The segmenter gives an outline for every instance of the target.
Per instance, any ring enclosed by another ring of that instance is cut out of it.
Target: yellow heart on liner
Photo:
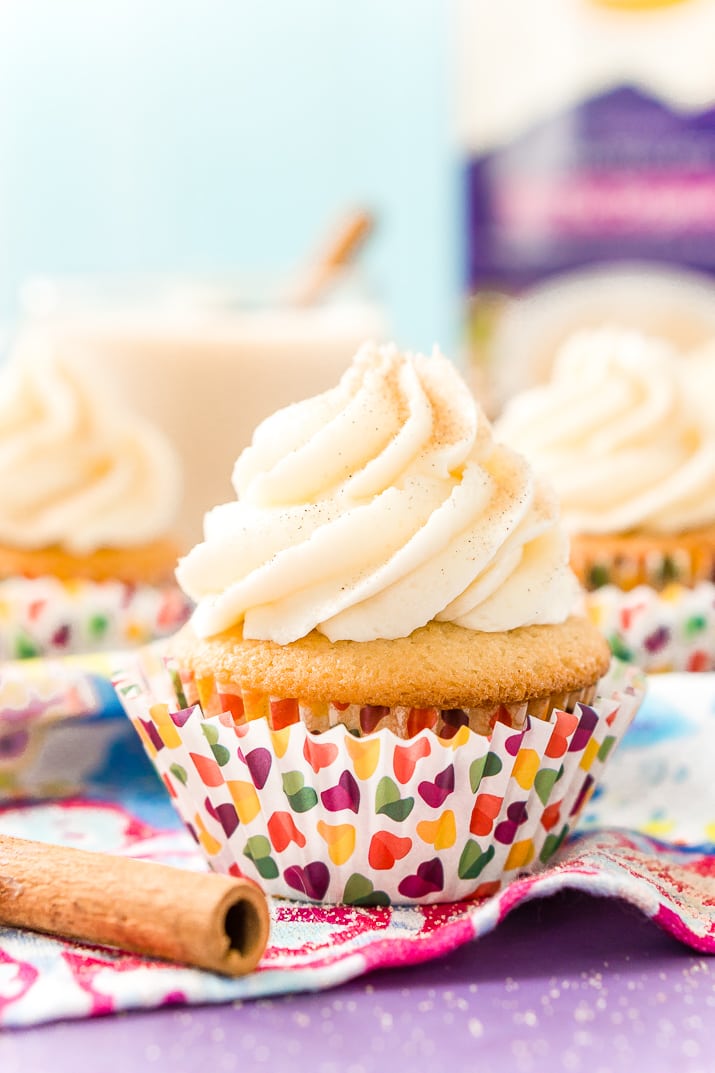
[[[158,703],[151,706],[150,713],[159,735],[165,747],[171,749],[175,749],[181,745],[181,737],[176,726],[170,716],[168,706],[162,703]]]
[[[448,809],[438,819],[433,821],[423,820],[418,823],[416,829],[419,836],[423,841],[433,846],[437,850],[449,849],[456,842],[456,825],[454,812]]]
[[[504,866],[506,871],[524,867],[530,863],[534,855],[534,844],[532,839],[526,839],[514,843],[511,847]]]
[[[586,746],[583,752],[579,766],[585,771],[589,771],[590,768],[599,751],[599,744],[594,737],[591,737]]]
[[[471,732],[470,728],[466,725],[460,727],[455,735],[451,739],[440,738],[441,744],[453,750],[459,748],[468,742],[470,738]]]
[[[381,743],[379,738],[373,739],[359,739],[346,735],[345,742],[347,750],[353,761],[356,776],[362,781],[371,777],[375,771],[379,760]]]
[[[229,780],[226,784],[235,806],[241,824],[248,824],[257,816],[260,810],[260,803],[254,785],[248,782]]]
[[[221,849],[221,843],[216,840],[207,830],[200,815],[197,813],[194,818],[194,824],[197,830],[198,838],[200,843],[208,854],[212,856],[217,854]]]
[[[321,820],[317,825],[317,830],[328,846],[328,852],[332,862],[338,866],[344,864],[350,857],[355,849],[356,831],[352,824],[330,825]]]
[[[152,760],[157,756],[157,749],[154,743],[148,734],[140,719],[133,719],[132,723],[140,738],[147,753]]]
[[[270,730],[271,743],[276,756],[280,759],[284,756],[289,744],[291,726],[290,725],[276,731]]]
[[[540,766],[540,760],[538,752],[532,749],[521,749],[518,754],[513,767],[512,774],[522,789],[527,790],[532,787]]]

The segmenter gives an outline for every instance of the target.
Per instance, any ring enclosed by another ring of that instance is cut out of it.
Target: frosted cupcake
[[[589,700],[609,661],[602,642],[584,620],[569,616],[577,593],[554,497],[518,453],[494,442],[489,425],[450,362],[440,355],[408,357],[393,348],[365,347],[335,390],[279,412],[261,425],[233,471],[237,500],[211,511],[205,521],[206,539],[178,563],[177,579],[197,605],[190,627],[171,645],[192,700],[199,698],[209,714],[231,702],[239,720],[262,710],[275,728],[300,717],[315,732],[340,722],[359,735],[385,726],[407,738],[425,727],[439,732],[462,725],[487,733],[497,718],[521,727],[528,712],[546,717],[552,708]],[[284,699],[279,711],[271,710],[270,697]]]
[[[536,467],[551,479],[560,501],[563,521],[571,535],[571,564],[588,592],[588,612],[608,636],[615,652],[652,670],[713,668],[715,661],[715,426],[693,399],[693,385],[685,359],[677,357],[664,342],[629,332],[607,329],[576,334],[565,344],[556,359],[550,383],[514,398],[495,427],[498,436],[530,457]]]
[[[516,452],[495,442],[490,426],[447,359],[402,354],[394,347],[365,346],[334,390],[276,413],[260,426],[233,471],[237,500],[208,513],[203,541],[179,563],[178,578],[197,605],[190,625],[171,640],[170,681],[162,668],[120,671],[117,691],[178,808],[214,868],[254,877],[275,895],[356,904],[445,901],[487,895],[520,870],[543,867],[567,835],[637,704],[637,690],[602,679],[610,664],[609,648],[594,626],[570,612],[578,591],[553,496]]]
[[[60,357],[48,339],[39,339],[14,353],[0,374],[0,659],[123,647],[173,632],[186,619],[190,605],[173,580],[179,548],[170,533],[180,494],[180,473],[171,447],[153,427],[121,408],[85,372],[80,376],[67,356]]]

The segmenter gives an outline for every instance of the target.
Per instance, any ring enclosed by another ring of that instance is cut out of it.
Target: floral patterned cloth
[[[0,927],[0,1025],[19,1025],[176,1003],[206,1003],[330,987],[377,968],[415,963],[436,957],[491,931],[517,904],[567,888],[626,900],[691,948],[715,954],[715,784],[710,771],[715,741],[715,674],[652,676],[648,696],[581,821],[580,832],[566,843],[546,872],[513,880],[504,890],[482,902],[412,907],[320,907],[278,899],[272,903],[272,937],[259,969],[248,977],[229,980],[207,973]],[[81,796],[61,802],[6,803],[0,810],[0,832],[155,860],[191,868],[203,867],[194,843],[175,818],[145,758],[130,748],[117,750]]]

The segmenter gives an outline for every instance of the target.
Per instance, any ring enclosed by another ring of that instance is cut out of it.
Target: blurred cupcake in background
[[[711,353],[684,359],[660,339],[614,328],[576,333],[560,348],[549,384],[521,393],[510,402],[496,425],[496,436],[527,455],[552,482],[559,497],[563,521],[571,536],[571,563],[585,590],[588,614],[605,633],[615,653],[650,670],[708,670],[715,667],[715,426],[703,389],[702,375],[715,364]]]
[[[188,617],[189,604],[172,579],[179,549],[170,533],[182,489],[178,463],[169,444],[153,427],[122,407],[103,389],[99,376],[80,375],[69,356],[59,354],[49,337],[37,337],[12,353],[0,373],[0,658],[7,659],[108,649],[141,643],[172,632]]]
[[[685,391],[690,405],[701,414],[702,419],[711,428],[715,429],[715,338],[708,343],[692,351],[684,356],[683,375]]]

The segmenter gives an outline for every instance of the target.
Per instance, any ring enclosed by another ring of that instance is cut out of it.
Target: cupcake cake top
[[[132,547],[165,536],[172,525],[180,496],[179,464],[170,445],[152,425],[122,407],[94,379],[75,369],[69,356],[59,354],[48,338],[35,337],[16,349],[0,372],[0,543],[24,549],[59,547],[73,554],[85,555],[102,548]]]
[[[366,344],[334,389],[276,412],[256,429],[251,446],[240,455],[232,476],[238,500],[213,508],[204,518],[205,539],[180,561],[176,578],[197,604],[192,627],[204,638],[243,623],[243,637],[287,644],[317,629],[332,641],[406,637],[435,618],[475,630],[502,631],[520,626],[565,621],[573,606],[577,586],[568,566],[568,541],[558,524],[556,499],[519,453],[494,441],[489,423],[451,362],[436,351],[431,357],[401,353],[395,346]]]
[[[629,331],[607,328],[576,333],[563,346],[556,357],[550,382],[513,398],[494,428],[501,439],[528,454],[533,464],[550,478],[559,497],[564,523],[571,533],[596,534],[623,533],[642,530],[658,533],[678,533],[715,524],[715,424],[706,418],[705,408],[694,405],[687,361],[673,352],[664,341]]]

